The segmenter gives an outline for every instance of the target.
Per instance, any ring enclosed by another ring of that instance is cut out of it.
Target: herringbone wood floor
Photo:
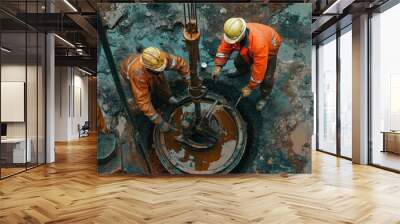
[[[0,181],[0,223],[175,223],[374,223],[400,223],[400,175],[381,170],[373,167],[353,165],[348,161],[317,152],[313,153],[313,175],[290,175],[223,177],[145,177],[117,176],[99,177],[96,172],[96,154],[95,137],[67,144],[57,144],[57,163],[40,167],[10,178]]]

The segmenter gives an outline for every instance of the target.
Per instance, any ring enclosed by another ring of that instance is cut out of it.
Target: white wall
[[[36,80],[31,77],[33,74],[36,78],[36,66],[29,66],[29,64],[27,68],[28,76],[27,101],[27,105],[28,133],[28,138],[30,133],[29,128],[32,127],[35,132],[36,136],[36,122],[37,118],[36,111],[37,100],[36,89]],[[1,81],[8,82],[26,82],[25,78],[26,74],[26,69],[25,65],[15,64],[5,64],[1,66]],[[8,122],[7,129],[7,133],[8,137],[25,137],[25,122]],[[3,110],[7,110],[7,108],[0,108]]]
[[[319,149],[327,152],[336,153],[336,80],[336,41],[335,36],[329,39],[324,43],[319,46],[318,51],[318,89],[319,87],[318,100],[319,98],[318,107],[319,115],[318,120],[319,124],[318,125],[319,129],[318,138],[318,144]]]
[[[78,129],[78,125],[83,125],[85,121],[88,121],[88,77],[84,76],[84,73],[80,72],[78,69],[70,67],[56,67],[55,98],[55,125],[56,129],[55,136],[55,141],[70,141],[79,137]]]
[[[69,70],[67,67],[56,67],[55,70],[55,141],[64,141],[68,140],[68,120],[69,114],[68,110],[69,106],[68,102],[69,98],[68,94],[69,90],[68,91],[70,81],[70,77],[67,75]]]
[[[25,63],[24,65],[14,64],[6,64],[1,66],[1,81],[14,81],[25,82],[25,73],[26,75],[25,67]],[[14,123],[7,123],[7,137],[25,137],[25,123],[23,122],[18,122]],[[1,108],[1,110],[5,110],[8,108]]]

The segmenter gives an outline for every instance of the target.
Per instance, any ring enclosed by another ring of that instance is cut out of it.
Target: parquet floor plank
[[[91,137],[64,144],[56,144],[56,163],[40,167],[0,181],[0,223],[160,223],[316,223],[400,223],[400,175],[368,166],[355,165],[348,161],[318,152],[313,152],[313,173],[297,175],[245,175],[222,177],[141,177],[117,175],[113,176],[98,176],[96,169],[96,138]]]

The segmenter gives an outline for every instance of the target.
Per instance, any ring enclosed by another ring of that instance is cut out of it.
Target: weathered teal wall
[[[249,77],[230,79],[223,77],[217,86],[208,80],[213,67],[213,58],[220,40],[224,21],[231,17],[243,17],[247,21],[267,24],[275,28],[283,38],[283,43],[278,56],[278,67],[275,75],[276,82],[266,108],[261,114],[255,111],[254,106],[259,96],[258,92],[242,102],[238,109],[250,126],[249,131],[250,138],[245,156],[234,172],[239,173],[308,173],[311,169],[311,139],[313,123],[313,95],[311,91],[311,4],[264,5],[252,3],[248,4],[198,4],[198,13],[201,33],[200,60],[208,64],[207,70],[201,73],[206,85],[212,90],[225,96],[227,100],[233,102],[239,94],[239,90],[247,83]],[[110,27],[107,34],[116,63],[118,64],[139,46],[156,46],[168,52],[189,59],[183,42],[182,30],[183,10],[181,4],[102,4],[100,8],[106,24]],[[143,173],[143,163],[138,156],[132,135],[136,132],[128,122],[117,93],[103,52],[99,43],[98,66],[98,102],[110,132],[99,136],[98,155],[102,156],[113,152],[113,156],[99,162],[98,171],[103,174],[120,171],[128,173]],[[152,129],[150,122],[142,116],[137,116],[137,124],[157,174],[165,172],[159,163],[148,140]],[[182,94],[183,84],[176,80],[177,74],[166,73],[176,94]],[[133,100],[127,84],[122,80],[126,95]],[[233,56],[223,70],[226,71],[233,68]]]

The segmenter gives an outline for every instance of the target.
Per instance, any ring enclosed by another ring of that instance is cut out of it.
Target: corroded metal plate
[[[212,115],[213,117],[220,126],[220,136],[218,141],[212,148],[205,150],[197,150],[181,144],[175,140],[181,134],[182,122],[186,117],[194,115],[194,104],[188,98],[181,101],[180,105],[169,115],[169,122],[179,130],[169,132],[164,134],[155,129],[154,138],[157,154],[163,165],[170,173],[179,174],[207,174],[228,173],[238,164],[244,153],[246,145],[247,136],[245,123],[237,110],[226,105],[217,106]],[[202,114],[208,110],[218,96],[208,94],[201,102]]]

